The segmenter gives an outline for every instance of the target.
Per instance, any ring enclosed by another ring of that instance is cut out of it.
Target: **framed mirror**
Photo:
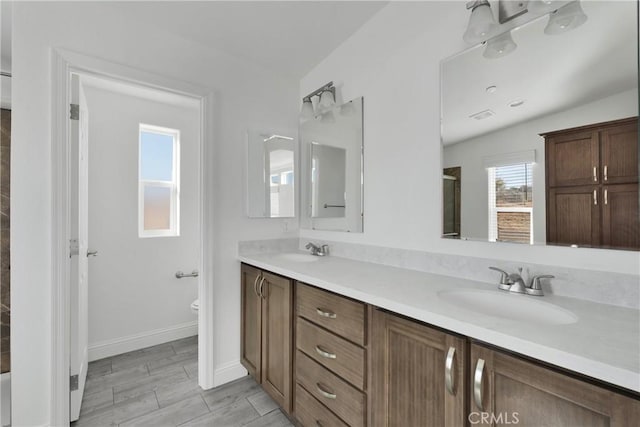
[[[543,14],[496,37],[443,61],[441,69],[443,237],[462,239],[634,250],[640,249],[640,222],[638,208],[638,37],[636,2],[575,1],[563,2],[563,7]],[[574,28],[556,25],[568,6],[583,13],[587,20]],[[529,1],[529,8],[543,3]]]
[[[301,122],[300,128],[301,154],[301,227],[311,229],[356,232],[363,232],[363,97],[333,107],[333,108],[308,120]]]
[[[297,152],[295,139],[292,132],[286,133],[251,131],[247,132],[247,215],[252,218],[288,218],[295,217],[296,197],[296,185],[295,181]]]

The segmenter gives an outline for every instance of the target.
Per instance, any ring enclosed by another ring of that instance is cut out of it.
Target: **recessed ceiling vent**
[[[474,114],[469,117],[475,119],[480,120],[487,119],[487,118],[495,116],[495,114],[492,110],[488,109]]]

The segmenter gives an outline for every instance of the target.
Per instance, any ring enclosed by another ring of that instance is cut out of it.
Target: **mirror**
[[[352,232],[363,232],[363,177],[362,173],[363,157],[363,98],[359,97],[342,105],[336,106],[327,111],[301,123],[300,128],[301,152],[302,207],[301,224],[302,228]]]
[[[249,131],[247,135],[247,204],[248,216],[252,218],[286,218],[295,217],[295,169],[296,147],[295,139],[290,135],[271,132],[265,132]]]
[[[636,2],[589,1],[579,3],[588,19],[582,25],[559,34],[549,34],[549,22],[564,10],[544,14],[521,25],[509,27],[515,48],[496,51],[494,47],[504,34],[443,61],[441,71],[443,214],[443,237],[451,238],[635,250],[640,249],[638,202],[638,35]],[[543,3],[529,1],[529,7],[539,6]]]

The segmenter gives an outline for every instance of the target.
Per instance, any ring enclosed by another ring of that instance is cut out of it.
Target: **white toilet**
[[[190,306],[191,312],[195,314],[196,315],[198,315],[199,307],[199,299],[197,299],[193,301]]]

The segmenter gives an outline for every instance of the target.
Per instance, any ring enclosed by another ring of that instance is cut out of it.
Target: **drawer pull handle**
[[[477,362],[474,376],[473,389],[473,394],[475,403],[478,408],[482,411],[484,411],[483,404],[483,386],[482,384],[485,362],[483,359],[479,358]]]
[[[321,309],[322,308],[316,308],[317,314],[323,317],[331,319],[335,319],[337,317],[336,313],[335,313]]]
[[[317,353],[323,357],[330,359],[336,359],[336,354],[328,352],[323,349],[319,346],[316,346],[315,348]]]
[[[604,167],[604,181],[608,181],[608,167],[606,164]]]
[[[455,357],[455,347],[450,347],[448,351],[445,363],[445,383],[446,389],[448,393],[455,396],[455,383],[453,370]]]
[[[597,174],[597,168],[595,165],[593,168],[593,181],[596,182],[598,181]]]
[[[319,393],[325,397],[325,398],[332,399],[336,399],[337,395],[328,391],[324,389],[320,383],[316,383],[316,387]]]

